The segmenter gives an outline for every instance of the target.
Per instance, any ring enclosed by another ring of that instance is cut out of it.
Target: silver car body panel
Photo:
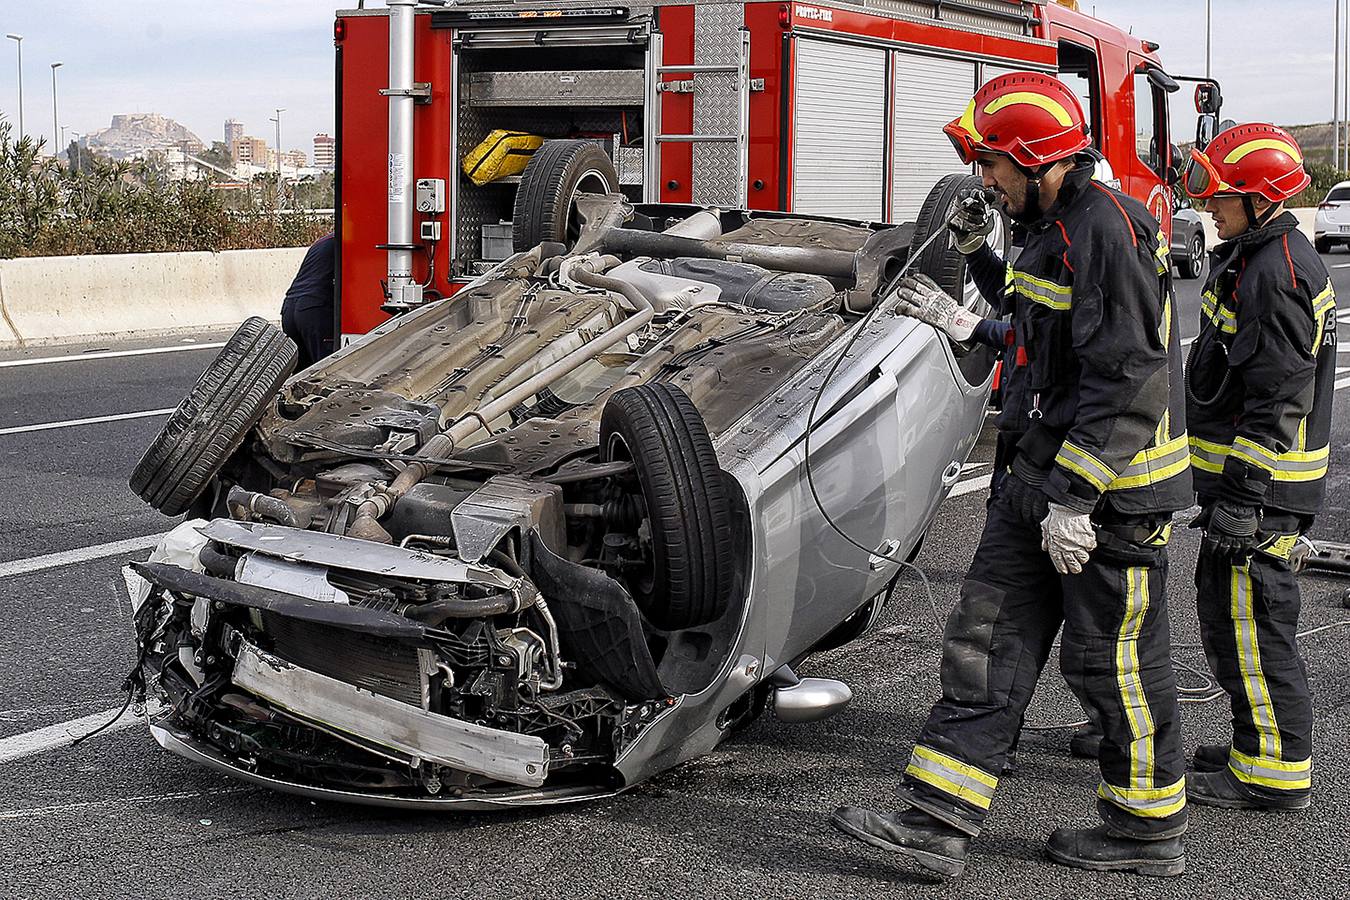
[[[437,555],[343,536],[277,525],[216,519],[200,530],[206,537],[233,546],[297,562],[421,580],[477,584],[507,590],[519,588],[519,580],[489,566],[471,564]]]
[[[493,729],[433,713],[297,666],[243,641],[236,660],[232,678],[233,684],[298,716],[411,757],[529,787],[541,787],[548,773],[548,745],[538,737]]]

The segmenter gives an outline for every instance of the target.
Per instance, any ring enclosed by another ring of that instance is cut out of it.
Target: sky
[[[282,106],[282,146],[311,151],[313,134],[333,129],[333,53],[331,32],[334,0],[0,0],[0,32],[23,34],[25,126],[52,139],[52,61],[64,62],[57,74],[60,124],[67,126],[67,136],[105,128],[116,113],[156,112],[180,121],[206,142],[222,139],[225,118],[242,120],[246,133],[274,142],[273,109]],[[1337,0],[1213,0],[1213,73],[1224,85],[1225,117],[1293,124],[1330,120],[1332,114],[1333,16]],[[1083,9],[1162,45],[1160,54],[1168,70],[1178,74],[1204,74],[1205,1],[1197,0],[1079,0]],[[0,115],[17,120],[15,41],[0,40]],[[1173,99],[1175,134],[1193,130],[1193,112],[1186,96]]]

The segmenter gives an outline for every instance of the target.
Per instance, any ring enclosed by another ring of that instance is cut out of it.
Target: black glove
[[[1050,501],[1042,489],[1045,476],[1029,464],[1024,464],[1024,457],[1020,456],[1014,460],[1011,473],[1000,484],[1000,493],[1006,493],[1011,507],[1015,514],[1025,522],[1039,527],[1049,514]]]
[[[1205,522],[1206,532],[1203,542],[1204,549],[1218,557],[1238,566],[1245,563],[1253,550],[1259,523],[1259,508],[1221,500],[1217,502],[1201,516],[1209,516]],[[1194,524],[1201,524],[1198,518]]]
[[[997,214],[993,207],[993,192],[983,188],[960,192],[947,224],[952,236],[952,245],[963,255],[974,253],[982,246],[994,227],[994,218]]]

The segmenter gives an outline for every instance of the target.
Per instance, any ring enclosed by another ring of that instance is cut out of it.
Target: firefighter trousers
[[[945,631],[941,674],[942,696],[929,715],[904,774],[901,791],[908,803],[973,836],[978,834],[995,793],[999,777],[1062,623],[1060,666],[1067,682],[1102,733],[1098,814],[1115,832],[1141,839],[1162,839],[1182,833],[1186,828],[1185,761],[1181,745],[1165,589],[1170,517],[1098,522],[1098,547],[1080,575],[1059,576],[1042,548],[1040,523],[1025,520],[1008,497],[1020,486],[1014,474],[990,505],[982,537]]]
[[[1311,524],[1308,518],[1268,510],[1263,517],[1259,546],[1245,565],[1235,566],[1202,548],[1196,572],[1197,599],[1202,639],[1210,668],[1231,701],[1233,728],[1229,763],[1232,773],[1254,793],[1285,797],[1309,793],[1312,784],[1312,706],[1305,665],[1297,645],[1296,635],[1301,602],[1297,580],[1287,561],[1298,535]]]

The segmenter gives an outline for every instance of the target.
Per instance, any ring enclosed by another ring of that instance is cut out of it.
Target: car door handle
[[[900,548],[901,544],[899,540],[890,539],[883,541],[869,558],[869,568],[873,571],[879,571],[889,563],[895,562],[894,555]]]
[[[952,461],[943,472],[941,478],[942,484],[947,487],[952,486],[958,479],[962,472],[963,466],[960,461]]]

